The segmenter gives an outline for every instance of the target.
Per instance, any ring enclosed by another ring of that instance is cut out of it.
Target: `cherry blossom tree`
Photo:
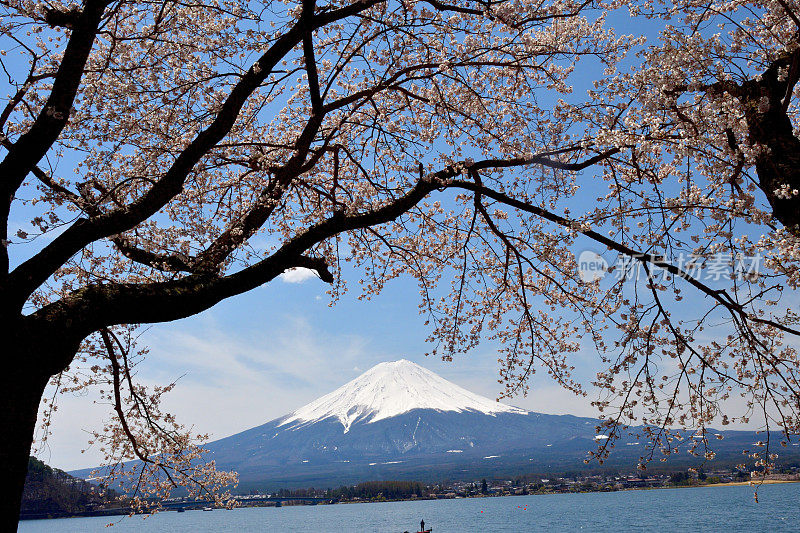
[[[136,325],[181,319],[269,282],[290,268],[313,269],[336,298],[347,288],[343,264],[352,264],[367,297],[401,274],[416,278],[435,353],[449,359],[485,340],[501,345],[500,375],[509,395],[525,391],[530,374],[541,367],[567,389],[586,395],[586,385],[574,378],[572,356],[583,349],[597,353],[598,408],[605,413],[609,435],[596,457],[602,462],[623,426],[639,421],[652,430],[652,453],[672,454],[680,438],[669,428],[700,430],[702,453],[711,456],[705,426],[726,414],[726,401],[741,393],[749,405],[734,421],[761,413],[766,429],[779,428],[789,437],[798,430],[796,326],[798,155],[795,96],[799,53],[796,5],[779,0],[717,4],[636,2],[625,5],[576,1],[366,0],[327,3],[224,0],[137,2],[86,0],[81,4],[3,0],[1,64],[10,93],[0,117],[0,205],[6,238],[0,252],[0,319],[7,363],[0,381],[0,468],[16,496],[2,501],[2,522],[13,528],[38,413],[47,385],[64,392],[98,384],[117,418],[94,436],[112,464],[138,458],[146,471],[127,472],[143,499],[181,485],[216,495],[234,478],[205,464],[191,434],[158,406],[170,386],[147,390],[134,380]],[[612,31],[608,15],[668,22],[658,44]],[[586,280],[574,255],[586,246],[624,259],[607,277]],[[736,269],[739,257],[763,260],[759,268]],[[769,467],[769,452],[757,452],[757,466]],[[54,400],[46,399],[42,424],[47,425]]]

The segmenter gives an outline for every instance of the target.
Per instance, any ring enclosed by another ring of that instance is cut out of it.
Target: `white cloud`
[[[345,382],[350,376],[344,363],[354,364],[365,356],[366,340],[356,335],[332,335],[315,330],[304,318],[288,317],[266,330],[230,332],[206,323],[204,330],[162,330],[146,339],[152,350],[143,372],[154,381],[166,381],[185,373],[175,390],[164,400],[168,408],[188,423],[218,438],[261,424],[288,413]]]
[[[280,275],[280,278],[286,283],[301,283],[309,279],[318,277],[317,273],[314,270],[302,267],[297,267],[295,268],[289,269]]]

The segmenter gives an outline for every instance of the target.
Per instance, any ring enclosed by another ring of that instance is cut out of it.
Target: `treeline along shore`
[[[313,488],[281,489],[269,493],[251,490],[249,494],[236,494],[229,505],[235,507],[332,504],[484,497],[497,497],[519,495],[592,492],[607,492],[627,490],[789,482],[800,481],[800,465],[790,465],[766,476],[751,477],[749,473],[734,469],[707,471],[665,471],[647,475],[641,472],[634,474],[616,473],[590,474],[569,472],[559,474],[545,473],[530,473],[509,479],[498,479],[428,483],[417,481],[367,481],[350,486],[322,489]],[[124,496],[95,484],[75,478],[59,470],[52,468],[31,457],[20,519],[38,519],[83,516],[104,516],[133,514],[134,510],[127,504]],[[160,502],[153,501],[152,510],[175,510],[210,509],[215,507],[215,502],[176,497]]]

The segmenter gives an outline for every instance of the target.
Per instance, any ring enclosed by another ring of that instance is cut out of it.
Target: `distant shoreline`
[[[533,492],[523,496],[537,496],[563,494],[582,494],[612,492],[643,491],[671,489],[680,489],[710,487],[750,486],[756,488],[761,485],[800,483],[800,480],[785,480],[765,479],[767,480],[684,485],[621,488],[613,491],[592,490],[573,492]],[[21,517],[20,520],[40,520],[85,517],[101,517],[124,516],[130,514],[130,510],[117,508],[58,516],[33,516]],[[328,503],[320,503],[316,505],[339,505],[385,503],[411,501],[426,501],[437,500],[443,498],[407,498],[401,499],[346,501],[340,501]],[[498,498],[521,496],[522,494],[486,494],[488,495],[462,496],[447,499]],[[233,508],[264,507],[272,507],[272,505],[241,505]],[[157,513],[174,511],[172,509],[160,509]],[[291,501],[291,497],[286,499]]]
[[[800,479],[796,480],[780,480],[766,479],[768,480],[756,481],[726,482],[699,484],[675,485],[644,487],[637,487],[621,488],[614,491],[603,491],[599,490],[585,491],[579,492],[582,493],[619,492],[632,491],[660,490],[693,488],[716,487],[749,486],[756,488],[761,485],[776,484],[800,483]],[[533,493],[530,495],[559,494],[557,493]]]
[[[765,479],[767,480],[755,481],[729,482],[723,483],[718,483],[703,485],[697,485],[700,486],[716,487],[725,486],[745,486],[747,485],[756,487],[760,485],[773,484],[796,483],[800,483],[800,480],[781,480]]]

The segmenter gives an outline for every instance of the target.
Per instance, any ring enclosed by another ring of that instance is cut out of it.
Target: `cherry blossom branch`
[[[7,221],[13,196],[31,169],[41,160],[57,139],[66,125],[72,110],[72,106],[82,79],[84,67],[90,55],[97,30],[105,10],[110,2],[106,0],[87,0],[79,16],[76,16],[73,29],[57,72],[48,98],[39,114],[27,131],[17,139],[0,164],[0,219],[3,225],[0,229],[5,236],[7,229]],[[8,271],[7,256],[0,267],[0,275],[5,275]]]
[[[371,211],[346,215],[340,212],[308,229],[288,241],[270,256],[238,272],[225,276],[202,272],[176,280],[143,284],[117,283],[89,285],[58,301],[44,307],[32,315],[32,320],[65,325],[70,324],[63,333],[78,341],[97,329],[117,324],[167,321],[192,315],[209,308],[223,299],[250,290],[271,280],[289,268],[304,266],[317,270],[323,280],[331,282],[333,278],[323,260],[304,255],[316,245],[338,234],[382,224],[395,219],[409,210],[434,190],[452,187],[475,188],[475,183],[451,181],[467,164],[461,163],[425,176],[403,195],[384,205]],[[502,168],[535,164],[553,165],[558,168],[581,169],[585,164],[567,164],[544,157],[534,156],[507,160],[487,160],[474,163],[473,169]],[[481,187],[481,193],[493,198],[498,193]]]
[[[317,67],[314,55],[313,33],[314,29],[313,21],[314,11],[316,4],[315,0],[303,0],[301,18],[301,23],[305,30],[303,37],[303,51],[310,97],[312,115],[318,115],[322,114],[322,104]]]
[[[763,319],[748,313],[724,290],[713,289],[698,280],[676,266],[657,256],[639,251],[617,242],[590,229],[584,229],[582,223],[568,219],[539,207],[515,199],[503,193],[478,185],[473,182],[458,180],[454,180],[450,185],[480,193],[512,207],[528,212],[555,223],[565,228],[578,232],[607,247],[643,263],[648,263],[663,269],[684,280],[701,292],[711,297],[734,315],[750,321],[770,326],[782,331],[800,337],[800,331],[769,319]],[[476,163],[475,168],[485,168]]]
[[[131,374],[126,351],[118,337],[108,328],[102,328],[100,332],[111,368],[113,391],[113,408],[134,457],[143,463],[138,469],[137,481],[132,492],[129,496],[133,498],[137,497],[145,478],[145,465],[149,465],[165,475],[171,487],[175,488],[189,483],[200,488],[201,493],[213,496],[215,492],[193,473],[191,463],[181,466],[172,466],[159,459],[153,460],[153,454],[142,445],[129,423],[122,396],[122,387],[123,374],[134,407],[150,429],[166,439],[179,451],[185,445],[178,440],[172,431],[163,427],[153,419],[146,401],[138,395]],[[119,349],[125,366],[120,365],[114,346],[115,341]]]
[[[298,22],[278,39],[241,78],[233,88],[211,124],[199,133],[179,155],[167,171],[144,195],[127,206],[91,219],[80,219],[37,254],[19,266],[10,274],[6,289],[10,297],[20,308],[31,293],[67,260],[88,244],[99,239],[126,231],[150,217],[181,192],[185,181],[196,164],[229,132],[246,101],[268,76],[280,60],[301,42],[305,33],[303,25]],[[369,0],[322,13],[314,16],[312,26],[315,29],[370,8],[380,0]],[[302,149],[304,143],[310,143],[312,135],[305,135],[298,140],[298,148]],[[214,261],[201,261],[205,265],[218,263]],[[0,176],[3,169],[4,160],[0,165]],[[6,222],[8,216],[0,218]],[[316,128],[306,128],[310,132]]]
[[[785,12],[791,19],[795,24],[800,31],[800,19],[794,11],[788,4],[785,0],[777,0],[780,5],[781,5]]]
[[[123,408],[123,402],[121,396],[121,372],[119,364],[108,329],[104,329],[100,332],[105,345],[110,363],[112,368],[112,373],[114,392],[114,409],[117,414],[117,417],[127,438],[130,443],[135,456],[144,463],[154,464],[148,453],[140,449],[138,440],[131,430],[128,424],[126,415]],[[168,477],[173,486],[177,485],[169,472],[165,468],[164,472]]]

